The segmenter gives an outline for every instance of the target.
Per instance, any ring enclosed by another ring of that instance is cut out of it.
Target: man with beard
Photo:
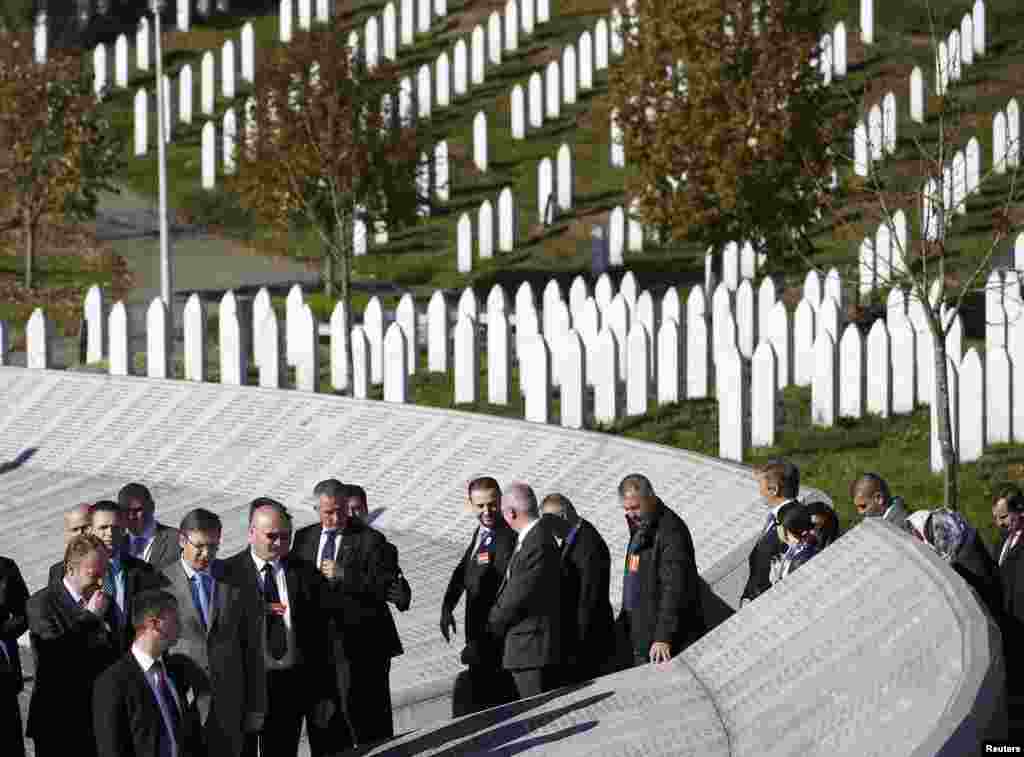
[[[447,642],[457,629],[453,613],[464,591],[466,596],[464,630],[466,644],[461,659],[469,668],[458,677],[453,695],[453,718],[508,702],[512,698],[511,684],[508,676],[501,666],[503,642],[487,634],[487,620],[516,544],[517,536],[500,515],[501,490],[495,478],[485,476],[474,479],[468,486],[467,504],[477,515],[478,524],[467,550],[453,571],[442,603],[440,629]]]

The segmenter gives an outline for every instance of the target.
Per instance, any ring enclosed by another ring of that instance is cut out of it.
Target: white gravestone
[[[521,339],[525,330],[525,320],[529,318],[528,314],[532,312],[535,317],[535,309],[532,288],[528,282],[524,281],[518,288],[515,296],[516,352],[516,359],[519,360],[522,354],[523,343]]]
[[[897,116],[896,101],[894,93],[889,91],[883,99],[883,139],[885,152],[891,155],[895,154],[897,142]]]
[[[947,355],[957,366],[963,358],[962,343],[963,333],[962,320],[959,313],[953,312],[947,313],[947,321],[948,329],[945,342]]]
[[[1005,174],[1007,164],[1006,157],[1007,153],[1006,146],[1007,133],[1005,112],[1001,111],[996,113],[993,119],[993,125],[992,129],[993,137],[993,170],[999,174]]]
[[[870,108],[868,122],[869,142],[869,153],[871,161],[880,161],[883,157],[883,122],[881,110],[877,103]]]
[[[817,271],[811,269],[805,277],[803,287],[803,299],[807,301],[816,313],[822,305],[822,288],[821,279]]]
[[[1006,349],[1001,348],[985,352],[985,356],[986,444],[1008,443],[1012,441],[1012,413],[1011,361]]]
[[[860,21],[861,41],[868,46],[874,43],[874,0],[860,0]]]
[[[442,140],[435,145],[434,152],[434,184],[435,196],[442,202],[448,202],[450,195],[450,178],[447,140]]]
[[[150,59],[150,47],[151,45],[149,20],[144,17],[139,20],[138,28],[136,34],[136,64],[138,69],[142,71],[148,71]]]
[[[643,227],[640,220],[639,200],[635,198],[630,201],[630,209],[627,224],[627,247],[630,252],[642,252],[644,239]]]
[[[984,299],[985,345],[986,351],[995,350],[1005,347],[1006,343],[1008,319],[1004,303],[1004,289],[1003,280],[998,270],[993,270],[987,279],[984,290]]]
[[[197,294],[193,294],[187,300],[183,314],[184,350],[184,380],[189,381],[205,382],[208,377],[207,327],[207,313],[205,305]]]
[[[403,126],[409,125],[413,120],[413,86],[411,78],[407,76],[401,79],[399,85],[399,117],[400,121]]]
[[[618,111],[612,107],[610,117],[610,161],[612,166],[620,168],[625,166],[625,156],[622,130],[617,121]]]
[[[351,331],[352,358],[352,396],[356,399],[366,399],[368,395],[369,381],[369,362],[370,344],[362,326],[355,326]]]
[[[173,377],[169,369],[170,355],[170,335],[166,305],[160,297],[156,297],[151,302],[147,310],[146,319],[147,346],[146,361],[147,377],[152,378],[166,379]]]
[[[616,206],[611,212],[609,218],[608,244],[609,254],[609,265],[618,267],[623,265],[623,257],[625,237],[625,214],[622,206]]]
[[[47,20],[47,15],[45,11],[41,11],[36,14],[33,30],[33,44],[34,60],[37,65],[46,64],[48,55],[47,44],[48,41],[47,36],[48,27]]]
[[[104,311],[104,299],[102,290],[98,285],[94,285],[89,288],[84,301],[84,317],[86,324],[87,337],[86,354],[86,364],[97,363],[103,359],[105,345],[106,325]]]
[[[554,176],[551,159],[546,157],[538,163],[537,184],[537,198],[538,222],[543,225],[548,225],[554,189]]]
[[[490,200],[485,200],[481,205],[478,212],[478,251],[480,259],[488,259],[493,258],[494,250],[494,215],[493,206]]]
[[[946,41],[942,39],[939,43],[936,55],[935,68],[935,81],[934,86],[936,95],[942,96],[946,94],[949,83],[949,72],[948,47]]]
[[[593,89],[594,62],[593,59],[593,39],[589,30],[584,30],[581,34],[578,41],[579,53],[579,89],[582,91],[589,91]]]
[[[960,81],[962,72],[960,54],[961,43],[958,28],[950,32],[947,44],[949,59],[950,79],[953,81]]]
[[[460,38],[455,44],[453,52],[453,84],[454,92],[456,97],[461,96],[466,94],[468,90],[468,61],[467,46],[465,40]]]
[[[649,340],[649,348],[648,352],[649,360],[649,373],[652,384],[657,376],[656,356],[657,358],[656,341],[658,330],[658,319],[653,298],[649,290],[644,290],[639,296],[633,311],[634,319],[646,327]]]
[[[857,324],[849,324],[843,332],[839,347],[839,413],[841,417],[860,418],[864,415],[865,372],[865,358],[863,341]]]
[[[597,342],[597,337],[601,329],[601,313],[593,298],[588,298],[584,304],[578,318],[573,319],[574,325],[585,345],[588,356],[593,356]],[[586,377],[588,387],[593,385],[593,371],[588,367]]]
[[[551,367],[552,353],[545,337],[536,333],[527,340],[525,347],[524,365],[520,368],[525,374],[524,420],[537,423],[546,423],[550,422],[551,406]]]
[[[831,84],[833,72],[833,55],[831,35],[827,33],[822,36],[819,44],[821,52],[820,58],[818,62],[819,70],[823,80],[823,84],[827,86]]]
[[[409,45],[413,44],[415,31],[415,0],[402,0],[401,4],[400,21],[400,43],[403,45]]]
[[[479,354],[477,346],[476,322],[465,315],[458,319],[454,332],[454,404],[476,403],[479,395]]]
[[[425,34],[429,32],[432,21],[431,17],[432,5],[432,0],[418,0],[417,5],[417,18],[418,22],[417,27],[417,31],[421,34]]]
[[[209,121],[203,126],[202,133],[202,189],[212,189],[215,184],[215,143],[216,137],[214,123]]]
[[[316,392],[319,378],[319,356],[318,324],[309,305],[305,304],[299,314],[299,344],[297,348],[295,372],[295,388],[300,391],[311,392]]]
[[[484,82],[485,74],[485,35],[483,25],[478,25],[472,30],[471,41],[471,83],[478,86]]]
[[[106,48],[101,42],[94,50],[93,56],[94,92],[98,99],[101,98],[104,90],[107,86],[107,70],[108,66]]]
[[[650,360],[651,342],[648,330],[644,324],[637,321],[633,323],[627,337],[628,371],[626,371],[626,395],[627,403],[626,412],[628,416],[645,415],[648,409],[650,378]]]
[[[867,129],[862,119],[857,123],[854,133],[854,171],[857,176],[864,177],[868,176],[869,158],[868,138]]]
[[[126,35],[122,34],[116,38],[115,45],[115,86],[122,88],[127,87],[128,81],[128,44]]]
[[[384,375],[383,398],[384,402],[403,403],[408,402],[408,340],[402,327],[396,322],[389,326],[384,339]]]
[[[447,373],[449,369],[449,330],[447,310],[447,306],[443,292],[436,289],[428,303],[427,316],[428,356],[428,372]]]
[[[835,25],[832,38],[833,56],[833,72],[836,78],[844,78],[847,73],[847,35],[844,21],[838,21]]]
[[[233,175],[236,170],[236,152],[235,154],[237,131],[237,119],[233,108],[228,108],[224,115],[222,128],[223,132],[222,138],[223,162],[224,173],[227,175]]]
[[[530,77],[528,81],[528,97],[529,123],[532,128],[538,128],[542,126],[543,122],[543,89],[542,78],[538,72],[534,72]]]
[[[816,314],[813,308],[806,299],[802,299],[798,305],[794,317],[794,337],[793,341],[794,353],[794,383],[798,386],[808,386],[812,383],[814,374],[814,364],[815,325]]]
[[[584,392],[586,385],[586,350],[581,338],[575,330],[570,330],[563,337],[559,355],[552,357],[557,360],[560,386],[560,419],[562,427],[582,429],[585,421],[584,402]]]
[[[511,367],[512,363],[510,329],[509,320],[503,309],[492,311],[489,307],[487,329],[487,358],[488,402],[497,405],[508,405],[511,394]]]
[[[892,387],[893,375],[889,333],[884,320],[877,319],[868,333],[866,356],[866,412],[886,418],[892,414]]]
[[[219,355],[220,383],[232,386],[241,386],[246,384],[247,376],[247,362],[245,353],[242,346],[242,332],[239,317],[235,304],[233,293],[229,291],[222,298],[218,311],[219,333]]]
[[[364,40],[365,60],[367,68],[371,70],[378,66],[380,59],[380,45],[379,24],[376,16],[371,16],[366,22],[364,29]]]
[[[254,336],[253,365],[257,367],[262,365],[261,343],[258,337],[267,313],[272,309],[269,292],[265,287],[261,287],[253,299],[251,308],[252,324],[252,332]]]
[[[545,335],[551,337],[554,335],[554,320],[558,307],[562,300],[562,295],[560,287],[556,279],[550,279],[543,291],[541,296],[542,310],[542,330]]]
[[[512,137],[517,140],[521,140],[525,139],[526,126],[525,103],[525,97],[523,88],[519,83],[513,86],[510,97],[510,114]]]
[[[563,103],[566,105],[574,105],[577,101],[577,64],[575,48],[571,44],[564,47],[562,58],[562,90]]]
[[[595,25],[594,39],[595,57],[595,70],[600,71],[608,68],[609,39],[608,24],[606,18],[599,18]]]
[[[286,370],[283,359],[283,335],[275,312],[271,309],[263,312],[258,327],[255,331],[257,350],[261,356],[259,366],[259,387],[278,389],[283,388],[283,383]]]
[[[756,257],[754,247],[748,239],[742,246],[740,253],[740,279],[753,279],[756,274]]]
[[[756,337],[757,322],[755,321],[757,313],[754,300],[754,291],[749,279],[744,279],[737,290],[736,303],[737,345],[744,359],[751,359],[757,342]]]
[[[658,332],[657,347],[655,351],[657,356],[657,400],[659,405],[679,402],[683,395],[682,391],[683,363],[681,356],[682,343],[678,321],[671,317],[664,317]]]
[[[838,306],[832,297],[826,296],[816,318],[816,331],[825,330],[832,334],[834,342],[838,343],[840,334],[839,329],[839,315]]]
[[[634,274],[630,271],[626,271],[621,279],[619,283],[619,290],[626,302],[627,306],[632,314],[634,312],[637,298],[637,286]]]
[[[870,237],[865,237],[860,246],[858,255],[859,263],[859,291],[863,297],[868,297],[875,287],[876,275],[876,259],[875,246]],[[884,227],[885,226],[879,226],[879,234]]]
[[[544,24],[549,22],[550,18],[550,0],[536,0],[537,4],[536,5],[535,18],[537,24]]]
[[[606,273],[602,273],[599,277],[595,285],[595,289],[594,298],[599,309],[603,313],[611,301],[614,295],[614,288],[610,276]]]
[[[502,31],[502,16],[496,11],[492,11],[488,18],[487,35],[487,43],[488,59],[492,65],[500,66],[502,62],[503,36]]]
[[[32,370],[41,369],[47,369],[53,367],[51,345],[52,335],[52,324],[46,317],[41,308],[34,308],[26,327],[26,343],[27,367]]]
[[[570,284],[568,299],[569,303],[569,310],[574,324],[576,324],[582,312],[585,303],[589,296],[586,280],[582,276],[577,275]]]
[[[545,104],[545,117],[549,119],[556,119],[560,117],[561,113],[561,92],[560,69],[557,61],[553,60],[548,63],[545,72],[545,89],[546,93]]]
[[[966,199],[967,195],[967,181],[966,160],[963,150],[955,152],[952,165],[953,181],[953,206],[957,214],[962,215],[966,215],[967,211]]]
[[[477,169],[482,172],[487,172],[488,168],[488,146],[487,119],[484,111],[479,111],[474,118],[473,125],[473,155],[474,163]]]
[[[773,347],[769,342],[762,342],[757,348],[753,356],[751,374],[751,447],[770,447],[775,445],[776,409],[778,398],[777,375],[777,363]]]
[[[908,304],[908,316],[915,331],[915,339],[917,370],[917,389],[919,401],[923,402],[930,402],[933,394],[933,383],[934,365],[932,339],[922,305],[916,298],[912,298]]]
[[[432,87],[430,67],[425,64],[420,66],[417,77],[417,96],[418,116],[425,119],[430,118],[432,111]]]
[[[722,253],[722,280],[725,285],[730,291],[736,291],[739,281],[739,247],[735,241],[729,241],[724,247]]]
[[[632,323],[631,313],[621,292],[613,298],[604,315],[604,319],[607,325],[614,333],[619,347],[619,364],[622,374],[619,380],[624,380],[630,369],[627,339]]]
[[[710,348],[706,315],[705,299],[701,287],[692,288],[687,301],[686,330],[686,348],[685,352],[686,366],[686,399],[702,399],[708,396],[711,377],[710,372]]]
[[[972,348],[964,358],[960,366],[958,403],[959,407],[958,439],[959,443],[959,462],[972,462],[978,460],[983,453],[985,440],[985,367],[976,350]]]
[[[395,61],[397,57],[398,39],[398,20],[396,8],[393,2],[389,2],[385,7],[382,16],[381,27],[382,25],[382,40],[383,56],[390,61]]]
[[[292,38],[293,8],[292,0],[281,0],[279,8],[279,41],[286,44],[291,42]]]
[[[468,213],[462,213],[457,224],[457,268],[459,273],[468,273],[472,271],[472,223]]]
[[[784,303],[780,301],[775,303],[762,327],[763,341],[772,345],[777,369],[777,387],[780,391],[790,384],[791,333],[789,327],[789,317]]]
[[[396,322],[402,329],[406,337],[407,353],[406,361],[409,376],[416,375],[418,359],[417,339],[418,327],[418,316],[412,294],[407,293],[402,296],[396,309]]]
[[[335,391],[343,391],[349,388],[350,379],[349,356],[349,321],[343,303],[339,302],[335,305],[329,322],[330,340],[330,357],[331,385]]]
[[[179,122],[187,124],[192,124],[193,96],[193,84],[192,69],[190,64],[185,64],[179,72]]]
[[[610,48],[611,54],[617,57],[621,57],[624,53],[623,22],[621,12],[617,6],[612,6],[609,25]]]
[[[598,334],[593,354],[594,417],[595,423],[606,424],[614,423],[619,415],[619,403],[618,382],[620,373],[619,364],[619,349],[616,337],[610,328],[606,327]]]
[[[916,361],[916,335],[912,325],[906,315],[891,312],[887,324],[890,342],[892,373],[892,414],[905,414],[913,412],[917,396]]]
[[[835,344],[830,333],[823,331],[817,336],[814,347],[814,374],[812,384],[812,424],[819,426],[830,427],[835,425],[837,409],[837,380]]]
[[[363,314],[363,328],[370,345],[370,383],[378,386],[383,380],[383,342],[384,320],[382,308],[379,299],[373,295],[368,302]]]
[[[770,276],[766,276],[762,280],[757,292],[757,303],[758,341],[764,340],[764,326],[768,321],[775,306],[776,302],[776,293],[774,281]]]
[[[986,37],[985,33],[986,29],[986,12],[983,0],[975,0],[972,17],[973,25],[973,40],[974,54],[978,57],[984,57],[986,50]]]
[[[1011,357],[1012,422],[1012,429],[1014,442],[1019,443],[1024,439],[1024,360],[1018,358],[1014,360],[1012,356],[1024,355],[1024,320],[1018,307],[1014,320],[1010,324],[1007,349]],[[950,353],[948,345],[946,353]]]
[[[109,349],[109,371],[111,376],[128,376],[133,374],[134,359],[131,336],[125,307],[123,303],[119,301],[112,307],[108,321],[110,338]]]
[[[507,0],[505,7],[504,23],[505,41],[505,50],[510,53],[518,51],[519,45],[519,17],[517,0]]]
[[[718,388],[719,438],[719,456],[726,460],[742,461],[748,435],[749,423],[747,411],[750,405],[748,381],[743,361],[735,346],[723,351],[717,359],[716,372],[716,381]]]
[[[1006,161],[1009,168],[1019,168],[1021,147],[1020,142],[1020,110],[1017,98],[1011,98],[1008,102],[1006,109]]]
[[[436,17],[442,19],[446,18],[448,14],[447,7],[447,0],[434,0],[434,13]]]
[[[976,137],[971,137],[966,148],[966,189],[968,194],[976,194],[980,189],[980,143]]]
[[[446,51],[439,54],[435,64],[435,78],[437,90],[437,105],[441,108],[449,107],[451,103],[451,74],[448,54]]]
[[[215,60],[212,52],[208,51],[202,56],[201,67],[201,110],[204,115],[212,115],[214,111],[215,89],[214,90],[215,76]]]
[[[510,252],[515,248],[516,240],[516,224],[517,218],[515,200],[510,187],[506,187],[499,193],[498,204],[498,250],[505,252]]]
[[[964,65],[972,65],[974,61],[973,30],[973,19],[969,13],[965,13],[962,19],[960,29],[960,38],[961,48],[960,50],[961,60]]]
[[[147,93],[144,88],[140,88],[135,95],[134,104],[134,152],[135,156],[141,156],[146,154],[148,150],[148,120]]]
[[[311,0],[298,0],[297,5],[297,14],[298,26],[300,30],[309,31],[311,27],[312,17],[312,9]]]
[[[918,123],[924,123],[924,115],[925,101],[923,76],[920,67],[915,66],[911,72],[910,81],[910,116],[912,120]]]

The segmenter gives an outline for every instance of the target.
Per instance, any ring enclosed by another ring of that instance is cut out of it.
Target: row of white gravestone
[[[537,175],[537,195],[538,223],[546,226],[552,224],[558,215],[571,211],[573,206],[574,163],[571,148],[564,142],[558,149],[554,163],[549,157],[542,158],[538,164]]]
[[[282,43],[291,43],[293,26],[297,25],[300,30],[309,31],[314,20],[314,7],[313,0],[297,0],[294,4],[292,0],[280,0],[279,9],[279,38]],[[315,21],[319,24],[328,24],[332,13],[330,0],[315,0]]]
[[[218,162],[224,175],[233,175],[237,170],[238,124],[234,109],[228,107],[223,116],[219,142],[216,125],[213,121],[207,121],[201,131],[201,185],[204,190],[211,190],[215,188]]]
[[[506,187],[501,190],[495,203],[489,199],[483,201],[479,207],[476,216],[477,220],[476,229],[477,253],[480,259],[491,259],[494,255],[495,245],[500,252],[510,252],[514,250],[518,239],[518,210],[514,196],[510,187]],[[473,261],[473,223],[469,213],[461,213],[456,226],[457,268],[460,273],[468,273],[472,271]],[[495,223],[495,204],[497,205],[497,220]]]
[[[895,95],[891,91],[884,96],[881,107],[877,103],[870,108],[867,121],[860,120],[855,128],[854,135],[854,170],[857,176],[867,177],[870,165],[883,160],[885,154],[895,154],[897,143],[897,112]]]
[[[994,115],[993,120],[993,172],[1000,174],[1005,174],[1008,168],[1017,168],[1020,164],[1021,143],[1020,132],[1021,121],[1020,116],[1020,108],[1018,100],[1014,97],[1009,100],[1005,108]]]

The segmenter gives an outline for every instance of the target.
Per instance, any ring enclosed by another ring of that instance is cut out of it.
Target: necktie
[[[266,563],[263,568],[264,592],[264,598],[267,604],[266,626],[268,650],[273,660],[280,660],[285,656],[287,649],[287,633],[283,616],[271,611],[270,605],[280,603],[280,598],[273,573],[271,563]]]
[[[107,571],[104,577],[103,586],[103,590],[112,600],[110,604],[112,616],[119,627],[122,625],[123,613],[123,609],[118,602],[118,597],[116,576],[120,571],[120,561],[115,558],[110,560]]]
[[[337,534],[337,530],[332,529],[325,532],[325,536],[324,545],[320,557],[320,564],[324,561],[335,561],[335,554]]]
[[[207,589],[204,579],[204,574],[196,572],[192,578],[192,591],[194,603],[204,627],[208,627],[209,623],[209,603]]]
[[[161,744],[161,754],[171,755],[171,744],[177,741],[176,735],[180,733],[181,717],[167,678],[166,671],[162,661],[157,660],[154,664],[160,697],[163,701],[164,709],[171,721],[171,732],[167,733],[167,725],[164,721],[164,737]]]
[[[145,537],[133,537],[132,542],[132,555],[140,559],[141,559],[145,550],[146,542]]]
[[[479,543],[477,551],[477,556],[485,552],[489,551],[491,543],[493,539],[493,532],[490,530],[481,528]]]

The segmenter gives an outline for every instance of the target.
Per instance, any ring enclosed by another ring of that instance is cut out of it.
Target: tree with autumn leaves
[[[743,0],[634,0],[622,13],[623,58],[610,69],[610,99],[630,167],[625,191],[638,201],[639,213],[645,223],[662,229],[671,240],[697,242],[718,251],[732,240],[750,240],[758,252],[769,252],[776,259],[784,255],[807,255],[814,247],[807,234],[829,185],[833,166],[833,141],[846,139],[843,114],[827,107],[828,96],[813,65],[826,7],[822,0],[778,0],[757,4]]]
[[[369,230],[380,220],[393,228],[414,222],[418,206],[428,198],[418,196],[419,159],[430,139],[428,122],[400,118],[395,109],[397,83],[396,68],[383,62],[371,70],[348,47],[347,32],[336,19],[329,26],[296,33],[290,44],[273,48],[259,66],[252,108],[246,116],[236,151],[238,172],[226,185],[259,220],[279,230],[312,229],[320,240],[325,295],[333,298],[337,284],[346,315],[350,319],[352,263],[356,222],[361,220]]]
[[[112,182],[123,164],[122,142],[103,113],[79,57],[54,49],[45,64],[35,63],[31,32],[5,31],[0,36],[0,122],[0,231],[20,230],[25,258],[25,287],[32,288],[37,231],[45,216],[58,213],[75,222],[95,218],[100,190],[117,191]]]

